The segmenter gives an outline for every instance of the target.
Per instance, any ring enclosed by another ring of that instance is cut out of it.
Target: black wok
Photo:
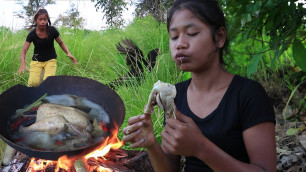
[[[17,109],[23,108],[27,104],[31,104],[45,94],[50,95],[54,95],[69,94],[84,97],[102,106],[108,114],[110,118],[110,124],[107,126],[110,131],[116,128],[115,124],[119,128],[123,122],[125,115],[125,108],[122,100],[117,93],[105,85],[91,79],[74,76],[50,76],[37,87],[27,87],[18,84],[8,89],[0,95],[0,136],[2,140],[15,149],[31,157],[34,157],[42,159],[55,160],[64,155],[71,156],[76,155],[80,155],[88,153],[95,149],[100,143],[92,145],[82,148],[70,151],[45,151],[26,148],[12,142],[8,132],[8,122],[12,115],[14,115]]]

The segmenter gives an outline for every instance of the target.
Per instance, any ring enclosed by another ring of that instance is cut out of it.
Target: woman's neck
[[[37,30],[41,32],[45,32],[46,31],[46,27],[36,27]]]
[[[196,90],[204,92],[209,92],[216,89],[220,89],[226,86],[228,86],[232,79],[234,75],[228,72],[223,68],[221,64],[219,64],[220,66],[216,68],[217,67],[213,67],[212,70],[204,71],[200,73],[191,73],[192,79],[190,84],[190,88],[194,90]]]

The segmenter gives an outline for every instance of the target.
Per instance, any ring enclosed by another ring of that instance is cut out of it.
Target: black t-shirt
[[[175,85],[177,90],[177,94],[175,99],[175,103],[178,110],[187,116],[191,117],[195,122],[205,136],[224,151],[238,160],[249,163],[249,159],[243,139],[242,132],[247,129],[257,124],[264,122],[275,122],[275,116],[272,103],[271,102],[263,87],[258,82],[235,75],[219,105],[213,112],[206,117],[202,119],[195,115],[189,108],[187,100],[187,89],[190,83],[191,79],[182,82]],[[204,162],[194,157],[186,157],[186,163],[185,172],[212,171]]]
[[[54,46],[54,40],[59,37],[60,34],[59,33],[54,26],[47,26],[48,37],[42,39],[37,36],[36,32],[36,28],[29,33],[26,39],[27,42],[33,42],[34,44],[34,53],[32,59],[34,61],[38,61],[43,62],[47,61],[51,59],[56,59],[57,55]]]

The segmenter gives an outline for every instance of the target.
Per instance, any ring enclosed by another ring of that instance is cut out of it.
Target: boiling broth
[[[26,118],[31,118],[35,121],[36,117],[35,110],[31,110],[31,112],[26,112],[22,115],[21,119],[11,119],[9,126],[9,131],[11,131],[11,139],[16,143],[24,147],[29,148],[41,150],[56,151],[62,151],[73,150],[89,146],[103,141],[103,139],[107,136],[107,132],[102,129],[104,128],[100,125],[110,124],[110,117],[106,112],[103,107],[91,101],[86,98],[73,95],[55,95],[47,96],[42,100],[43,104],[51,103],[52,104],[61,105],[67,107],[72,107],[88,114],[90,123],[93,129],[89,132],[90,136],[88,139],[87,135],[81,135],[84,130],[76,130],[82,132],[79,134],[72,132],[68,132],[73,130],[67,126],[72,126],[68,125],[59,133],[55,134],[51,134],[48,132],[35,131],[27,132],[22,132],[24,128],[28,127],[34,124],[29,125],[30,122],[23,120]],[[17,124],[20,123],[20,125],[16,127],[17,126],[12,124]],[[15,129],[10,126],[15,126]],[[19,111],[17,109],[16,113]],[[50,121],[51,123],[54,121]],[[26,108],[27,106],[23,107]],[[17,121],[20,120],[21,122]]]

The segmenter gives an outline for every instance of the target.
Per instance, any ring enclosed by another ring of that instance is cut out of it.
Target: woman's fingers
[[[130,145],[131,148],[137,148],[144,147],[144,145],[145,139],[140,139],[139,141],[135,142],[134,142],[131,144]]]
[[[146,137],[145,137],[141,134],[142,132],[142,130],[140,129],[127,135],[123,136],[122,140],[125,142],[129,142],[131,143],[130,146],[132,148],[138,148],[147,146],[145,144]]]
[[[174,143],[175,142],[174,137],[173,139],[175,133],[173,132],[173,128],[172,130],[169,126],[166,125],[164,129],[165,130],[161,132],[161,135],[163,142],[172,143]]]
[[[144,147],[148,147],[154,143],[155,138],[152,119],[150,114],[143,114],[141,115],[140,115],[129,118],[128,122],[128,126],[123,129],[122,132],[125,136],[121,139],[125,142],[131,142],[130,147],[133,148]]]
[[[140,129],[142,125],[142,122],[137,122],[139,123],[135,123],[124,128],[122,131],[123,134],[128,135],[131,133],[132,133]]]
[[[143,120],[142,116],[144,115],[139,115],[137,116],[136,116],[129,118],[128,123],[128,125],[132,125]]]
[[[133,132],[132,132],[127,135],[124,135],[122,139],[124,142],[134,142],[136,137],[141,133],[141,129],[138,130]]]
[[[26,68],[24,67],[20,67],[17,72],[18,74],[23,73],[25,72]]]

